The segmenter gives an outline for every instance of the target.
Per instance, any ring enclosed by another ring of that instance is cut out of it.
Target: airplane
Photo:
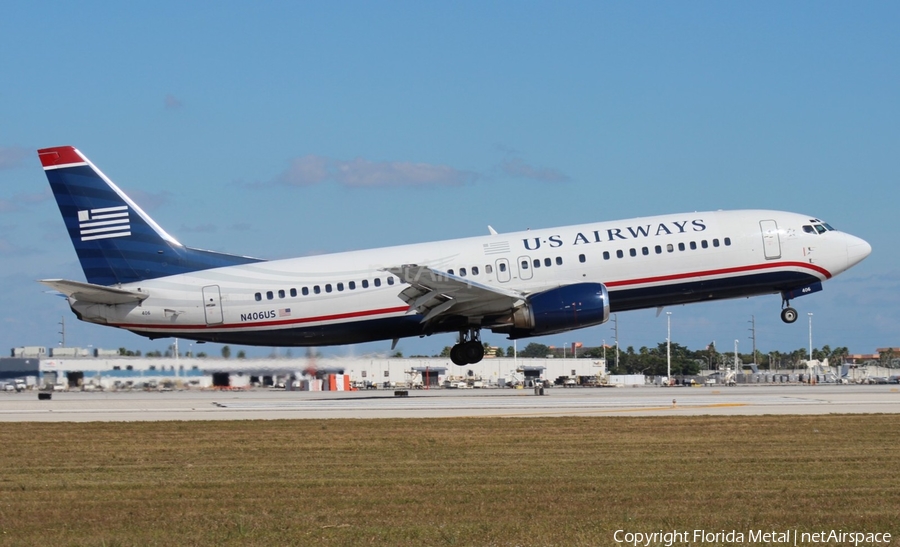
[[[479,362],[485,353],[479,336],[483,328],[516,339],[557,333],[603,324],[615,312],[769,294],[782,294],[781,320],[792,324],[799,316],[789,301],[821,290],[823,282],[859,263],[871,253],[870,244],[809,215],[769,210],[740,210],[681,213],[508,233],[491,232],[483,236],[289,259],[269,260],[189,248],[167,233],[77,149],[66,145],[37,151],[83,270],[87,282],[59,279],[39,281],[63,294],[79,320],[124,329],[148,338],[175,337],[197,341],[266,346],[325,346],[389,340],[442,333],[459,333],[449,357],[457,366]]]

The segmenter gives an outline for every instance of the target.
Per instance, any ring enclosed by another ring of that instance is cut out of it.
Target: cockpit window
[[[803,230],[805,233],[816,234],[816,235],[821,234],[827,231],[832,231],[835,229],[828,224],[817,220],[814,224],[810,225],[804,225]]]

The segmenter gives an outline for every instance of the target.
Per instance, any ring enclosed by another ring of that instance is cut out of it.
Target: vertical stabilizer
[[[72,146],[39,149],[38,153],[88,283],[100,285],[123,284],[188,272],[259,261],[259,259],[193,249],[184,246],[166,232],[82,154]]]

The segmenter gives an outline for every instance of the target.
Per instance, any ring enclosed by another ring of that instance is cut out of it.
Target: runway
[[[393,390],[349,392],[307,392],[274,390],[86,393],[82,392],[55,392],[50,400],[39,400],[36,392],[0,393],[0,422],[55,422],[273,419],[388,418],[601,416],[744,415],[780,414],[793,415],[840,413],[900,413],[900,389],[893,385],[766,385],[733,387],[547,388],[543,396],[535,395],[533,390],[410,390],[407,397],[396,397]]]

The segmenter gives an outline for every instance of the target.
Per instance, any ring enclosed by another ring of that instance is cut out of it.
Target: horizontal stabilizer
[[[150,294],[80,282],[60,279],[47,279],[40,282],[78,301],[100,304],[120,304],[144,301]]]

